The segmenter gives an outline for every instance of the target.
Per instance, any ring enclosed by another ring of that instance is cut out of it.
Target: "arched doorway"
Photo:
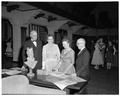
[[[12,64],[7,64],[6,62],[6,58],[9,62],[9,58],[11,61],[12,59],[13,50],[12,52],[13,48],[13,28],[11,23],[8,19],[4,18],[2,18],[2,31],[1,29],[2,33],[1,35],[2,37],[2,64],[3,66],[1,67],[6,67],[4,66],[10,67],[7,65],[11,65]]]

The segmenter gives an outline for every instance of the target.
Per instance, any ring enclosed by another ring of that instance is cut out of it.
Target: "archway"
[[[2,32],[1,37],[2,35],[2,65],[5,65],[1,67],[7,67],[5,66],[10,67],[7,65],[11,65],[12,64],[7,64],[6,66],[6,58],[10,57],[11,61],[12,59],[13,50],[12,52],[13,48],[13,28],[11,23],[8,19],[4,18],[2,18]]]

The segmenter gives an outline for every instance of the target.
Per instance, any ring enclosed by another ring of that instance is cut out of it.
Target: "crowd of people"
[[[116,51],[115,45],[113,45],[112,41],[108,40],[107,44],[106,45],[103,41],[103,38],[99,38],[101,39],[98,39],[94,45],[93,45],[95,49],[93,50],[95,51],[92,51],[93,56],[92,54],[91,64],[96,66],[93,68],[98,69],[99,69],[99,67],[101,64],[103,68],[105,65],[106,64],[107,69],[111,69],[111,68],[113,61],[113,56],[115,55]]]
[[[90,76],[89,75],[89,66],[90,64],[94,65],[95,70],[96,69],[99,69],[100,65],[103,67],[106,66],[107,64],[107,69],[111,69],[112,62],[113,58],[113,54],[114,56],[116,52],[116,49],[114,45],[113,45],[111,41],[108,41],[108,45],[103,42],[103,38],[98,39],[95,44],[92,44],[91,46],[92,50],[89,54],[89,52],[86,47],[86,40],[83,38],[81,38],[77,39],[76,45],[79,50],[78,54],[77,52],[77,57],[75,57],[75,50],[72,49],[70,40],[68,38],[64,38],[62,41],[63,50],[61,52],[58,45],[54,43],[54,36],[52,35],[48,35],[47,42],[48,43],[43,46],[42,47],[42,43],[39,39],[35,30],[32,30],[30,33],[30,37],[31,39],[26,41],[24,44],[22,52],[23,62],[24,63],[21,69],[24,70],[28,67],[25,63],[26,59],[27,61],[27,57],[26,53],[27,48],[32,48],[33,50],[34,57],[37,62],[36,66],[34,67],[33,72],[36,73],[38,69],[40,69],[44,70],[49,73],[54,71],[61,72],[65,74],[73,75],[81,77],[87,80],[89,80]],[[106,65],[105,64],[106,62]]]
[[[33,71],[35,74],[39,68],[40,69],[44,70],[49,73],[50,72],[56,71],[58,72],[62,72],[63,74],[67,74],[82,77],[84,79],[89,80],[89,65],[90,55],[85,45],[86,45],[86,42],[84,38],[80,38],[78,39],[76,44],[79,50],[79,52],[75,61],[75,53],[73,49],[70,47],[71,43],[69,39],[68,38],[64,38],[62,42],[62,45],[64,49],[60,52],[58,45],[54,43],[54,37],[52,35],[48,35],[47,41],[48,43],[43,46],[42,47],[42,43],[39,39],[35,30],[32,30],[30,33],[30,35],[31,39],[26,41],[23,47],[22,55],[23,59],[23,63],[24,63],[21,69],[24,70],[28,67],[24,62],[26,62],[27,57],[26,52],[27,48],[31,48],[33,49],[34,57],[37,62],[37,63]],[[75,64],[76,66],[73,65]]]

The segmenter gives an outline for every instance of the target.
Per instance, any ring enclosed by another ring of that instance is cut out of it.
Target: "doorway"
[[[12,49],[13,51],[13,29],[12,25],[8,19],[4,18],[2,18],[2,31],[1,29],[2,33],[1,35],[2,37],[2,41],[1,39],[2,43],[2,64],[3,66],[1,67],[7,67],[7,68],[11,66],[12,62],[10,65],[10,61],[12,61],[13,53]]]

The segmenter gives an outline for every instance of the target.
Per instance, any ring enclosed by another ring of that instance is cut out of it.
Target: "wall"
[[[2,16],[3,18],[7,18],[11,23],[13,27],[13,61],[18,61],[19,51],[21,47],[21,29],[20,29],[22,25],[23,27],[26,23],[30,18],[30,17],[34,15],[34,14],[39,12],[39,10],[33,11],[22,12],[18,11],[7,12],[6,9],[7,8],[2,6]]]
[[[2,6],[2,18],[7,18],[11,23],[13,27],[13,61],[18,61],[19,52],[21,47],[21,26],[23,26],[27,27],[29,23],[32,23],[46,26],[48,29],[49,33],[54,34],[54,31],[58,30],[58,28],[62,26],[62,25],[68,21],[69,20],[61,20],[49,22],[44,18],[40,19],[42,18],[38,18],[36,21],[33,17],[34,16],[40,12],[41,10],[25,11],[18,11],[16,10],[9,12],[6,11],[6,7]]]
[[[68,37],[71,41],[72,39],[72,35],[75,34],[76,34],[76,31],[77,31],[81,28],[85,26],[83,25],[79,25],[81,24],[73,26],[68,26],[68,24],[63,24],[65,25],[61,26],[60,30],[61,29],[67,30],[68,34]],[[81,33],[77,33],[79,36],[80,34]]]
[[[97,30],[94,28],[87,28],[82,30],[81,28],[74,33],[75,34],[87,36],[101,36],[109,34],[111,36],[117,36],[118,34],[118,30],[116,28],[106,29],[97,29]]]
[[[53,33],[57,30],[63,25],[69,21],[67,20],[63,20],[59,21],[53,21],[51,22],[47,25],[48,31],[50,34],[55,34]]]

